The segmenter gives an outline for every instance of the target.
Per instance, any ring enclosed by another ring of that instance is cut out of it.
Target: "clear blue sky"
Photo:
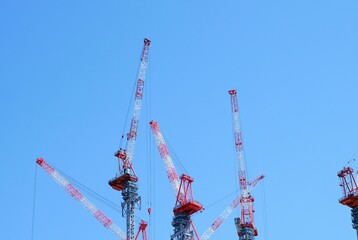
[[[117,165],[113,154],[118,148],[135,79],[144,36],[152,40],[144,103],[134,164],[140,179],[140,192],[143,202],[143,210],[137,216],[149,220],[146,211],[150,197],[149,179],[152,179],[153,211],[150,239],[168,239],[172,232],[171,221],[174,198],[160,159],[149,133],[149,120],[156,120],[188,173],[195,178],[194,187],[195,198],[208,208],[193,218],[198,232],[202,234],[235,196],[225,197],[237,189],[229,96],[227,90],[234,88],[238,91],[247,167],[251,179],[263,172],[266,176],[264,183],[259,184],[253,192],[256,211],[255,218],[260,240],[301,239],[355,239],[355,233],[351,227],[350,210],[337,203],[341,193],[336,174],[358,151],[357,97],[358,83],[358,2],[354,0],[340,1],[335,0],[267,1],[258,0],[206,1],[113,1],[43,1],[1,0],[0,5],[0,37],[1,169],[0,180],[2,213],[0,239],[31,239],[35,167],[36,157],[42,157],[77,180],[119,205],[122,197],[107,185],[107,181],[114,176]],[[34,230],[34,240],[81,239],[93,240],[116,239],[42,171],[38,168]],[[212,240],[237,239],[233,219],[240,212],[236,211],[213,236]],[[120,214],[93,199],[95,203],[125,230],[125,222]],[[150,160],[154,171],[148,171]]]

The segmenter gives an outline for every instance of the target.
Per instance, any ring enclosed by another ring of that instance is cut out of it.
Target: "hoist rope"
[[[151,111],[152,113],[151,104],[152,90],[151,85],[152,87],[151,81],[151,69],[149,64],[147,70],[148,77],[150,81],[146,84],[147,94],[145,94],[146,118],[145,125],[147,141],[147,153],[146,155],[148,159],[147,164],[147,194],[148,200],[147,204],[149,217],[148,215],[148,225],[149,229],[148,234],[150,237],[150,239],[154,239],[152,235],[154,231],[154,227],[152,223],[152,214],[154,214],[155,213],[151,211],[153,207],[153,193],[154,185],[153,176],[154,178],[153,169],[152,146],[153,138],[151,134],[151,130],[149,126],[149,121],[152,120],[151,117]],[[148,62],[152,62],[149,59]],[[150,59],[150,54],[149,57]]]
[[[264,239],[267,240],[268,240],[268,227],[267,218],[266,203],[266,199],[265,192],[266,194],[265,185],[265,180],[263,180],[261,185],[262,185],[261,189],[262,195],[262,202],[263,208],[262,206],[263,212],[263,217],[264,233]]]
[[[133,84],[132,91],[130,98],[129,103],[127,106],[127,110],[125,120],[125,122],[123,126],[122,134],[119,146],[119,148],[125,147],[121,144],[123,144],[123,139],[126,139],[126,130],[129,119],[130,109],[131,111],[134,100],[134,96],[136,91],[136,87],[138,79],[137,78],[138,76],[136,75],[135,79]],[[138,70],[140,66],[140,64],[139,63]]]
[[[37,163],[35,163],[35,169],[34,180],[33,197],[32,215],[31,234],[31,240],[33,240],[34,234],[35,217],[36,200],[36,196],[37,180]]]
[[[74,186],[78,188],[83,192],[89,195],[105,204],[105,205],[109,207],[117,212],[122,212],[122,208],[118,205],[104,197],[90,188],[86,186],[67,174],[60,170],[56,168],[56,170],[68,179]]]
[[[239,175],[238,170],[237,161],[236,154],[233,154],[233,158],[232,156],[234,167],[234,169],[235,173],[234,171],[235,181],[235,191],[236,195],[240,195],[239,184],[238,173]],[[240,215],[240,208],[238,208],[237,211],[238,211],[238,215]]]
[[[237,191],[233,191],[235,192],[232,192],[217,200],[212,203],[211,203],[206,206],[205,205],[205,210],[206,210],[214,206],[227,199],[237,194]]]
[[[174,157],[172,157],[173,160],[178,166],[182,173],[184,173],[190,176],[190,175],[187,170],[186,170],[184,166],[175,152],[173,147],[172,147],[170,143],[163,133],[162,132],[163,137],[165,140],[167,144],[167,145],[169,148],[170,155]],[[181,175],[177,176],[180,177],[180,176]]]

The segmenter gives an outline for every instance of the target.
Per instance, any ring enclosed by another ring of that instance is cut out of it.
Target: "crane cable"
[[[93,190],[67,174],[55,167],[55,169],[69,180],[70,180],[73,185],[78,188],[85,193],[100,201],[115,211],[120,213],[122,212],[122,208],[113,202],[109,200],[103,196]]]
[[[235,191],[232,192],[213,202],[209,204],[206,206],[205,206],[204,210],[206,210],[213,207],[214,206],[231,197],[234,195],[238,196],[237,193],[236,189]]]
[[[264,239],[267,240],[268,240],[268,227],[266,205],[266,198],[265,181],[263,178],[261,190],[262,200],[263,217],[264,233]]]
[[[164,138],[166,142],[168,147],[169,147],[172,157],[173,156],[172,160],[173,159],[180,169],[181,171],[182,172],[188,175],[190,175],[187,170],[186,170],[184,166],[175,152],[173,147],[172,147],[170,143],[163,133],[162,132],[163,138]]]
[[[155,232],[153,220],[154,217],[156,212],[152,212],[153,204],[154,199],[153,198],[154,186],[155,188],[154,181],[154,168],[153,157],[152,152],[153,154],[152,148],[153,148],[151,132],[150,128],[146,125],[147,149],[147,153],[146,156],[148,157],[147,166],[147,194],[148,198],[147,202],[148,212],[148,218],[149,233],[150,239],[154,239],[153,235]],[[148,81],[146,89],[147,89],[147,94],[145,94],[146,118],[146,124],[151,120],[151,115],[152,109],[151,100],[152,94],[151,81]],[[151,78],[151,69],[148,63],[147,73],[150,80]],[[152,62],[149,59],[148,62]],[[150,59],[150,54],[149,57]]]
[[[85,193],[86,195],[91,197],[101,202],[106,205],[106,206],[119,213],[122,213],[122,207],[111,201],[98,193],[80,182],[64,172],[55,167],[54,167],[59,173],[67,179],[70,183],[81,191],[81,193]],[[36,188],[37,182],[37,163],[36,165],[35,173],[34,190],[33,205],[32,230],[34,227],[35,205]],[[138,221],[142,220],[136,216],[136,220]],[[32,235],[33,237],[33,230],[32,231]],[[31,240],[34,238],[32,237],[31,239]]]
[[[129,104],[127,106],[127,110],[125,120],[125,122],[123,126],[121,138],[120,142],[119,147],[118,149],[124,147],[122,144],[123,144],[123,139],[124,139],[126,135],[125,130],[126,132],[127,124],[128,124],[130,111],[134,100],[133,100],[136,89],[136,87],[137,79],[135,79],[132,89],[132,92],[130,97]]]
[[[35,170],[34,179],[33,196],[33,201],[32,212],[32,216],[31,233],[31,240],[33,240],[34,234],[35,217],[36,198],[36,194],[37,180],[37,163],[35,163]]]

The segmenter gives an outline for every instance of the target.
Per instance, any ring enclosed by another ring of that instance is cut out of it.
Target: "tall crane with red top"
[[[179,179],[164,139],[157,122],[151,121],[150,124],[154,138],[155,138],[157,147],[166,169],[167,175],[173,189],[176,199],[175,206],[173,210],[174,215],[172,225],[174,228],[174,232],[171,236],[171,240],[193,240],[195,233],[196,238],[200,240],[193,223],[191,219],[191,215],[203,209],[202,205],[194,200],[192,188],[191,184],[194,180],[189,176],[183,173]]]
[[[53,167],[42,158],[37,158],[36,163],[46,171],[56,182],[76,200],[94,216],[98,222],[100,222],[104,227],[108,229],[114,234],[121,240],[127,240],[127,237],[123,230],[117,225],[101,211],[91,202],[77,189],[64,177]]]
[[[236,90],[228,90],[231,98],[231,105],[233,124],[234,140],[236,155],[238,161],[239,169],[238,176],[239,174],[240,196],[241,211],[241,215],[239,218],[235,218],[235,227],[236,225],[238,235],[240,240],[251,240],[255,238],[258,234],[257,230],[254,225],[253,213],[254,213],[253,205],[254,199],[250,193],[253,188],[264,176],[262,175],[257,178],[251,183],[247,182],[246,174],[246,170],[244,158],[244,154],[242,138],[240,123],[239,118],[239,111],[236,93]]]
[[[240,204],[241,200],[241,196],[239,195],[231,202],[229,206],[225,208],[225,209],[219,216],[211,225],[202,235],[200,239],[201,240],[208,240],[211,236],[221,225],[230,215],[239,204]],[[251,189],[263,178],[263,174],[256,179],[250,183],[249,184],[249,189]]]
[[[127,135],[126,148],[119,147],[121,148],[114,154],[117,158],[119,167],[118,172],[115,177],[109,181],[109,184],[114,190],[121,191],[123,200],[122,205],[122,216],[126,216],[127,232],[128,240],[135,240],[135,234],[134,230],[135,220],[135,214],[134,212],[136,204],[140,208],[141,199],[137,192],[138,190],[138,178],[133,168],[132,163],[134,156],[134,152],[137,135],[141,109],[144,86],[147,71],[149,47],[151,42],[149,39],[144,39],[144,44],[141,56],[139,69],[137,79],[136,89],[134,102],[131,122],[129,131]]]
[[[343,195],[343,197],[338,201],[343,205],[345,205],[351,208],[352,223],[352,227],[356,230],[357,234],[357,240],[358,238],[358,185],[356,179],[353,174],[354,174],[354,170],[350,167],[345,167],[337,174],[340,179],[340,186],[342,187]]]

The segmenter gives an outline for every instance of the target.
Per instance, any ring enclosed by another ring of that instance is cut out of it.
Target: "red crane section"
[[[203,209],[202,205],[194,200],[191,183],[195,180],[189,176],[184,174],[180,177],[181,180],[178,194],[176,200],[176,202],[174,210],[173,209],[174,214],[183,213],[187,213],[185,214],[191,215],[194,213]]]
[[[147,222],[146,222],[143,220],[141,220],[138,231],[136,235],[135,240],[137,240],[139,236],[140,233],[142,233],[142,240],[148,240],[146,230],[147,224],[148,226]]]
[[[358,186],[356,181],[353,175],[354,172],[352,168],[348,167],[345,167],[337,174],[341,181],[340,184],[341,188],[342,186],[343,196],[339,201],[341,204],[346,205],[351,208],[354,208],[358,206]]]

